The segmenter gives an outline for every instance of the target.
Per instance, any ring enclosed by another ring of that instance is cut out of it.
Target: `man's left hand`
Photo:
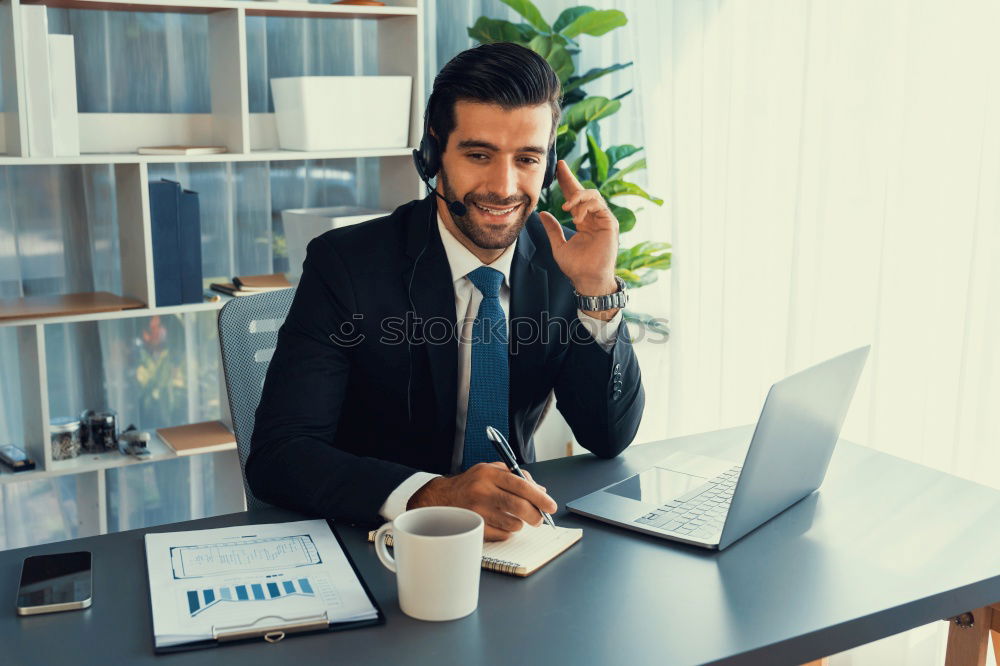
[[[618,245],[618,222],[598,190],[584,188],[569,168],[565,161],[561,160],[557,163],[556,176],[566,201],[562,208],[572,214],[576,233],[567,241],[562,226],[554,216],[543,210],[539,215],[549,238],[554,258],[560,269],[570,280],[578,293],[589,296],[598,296],[613,293],[619,289],[614,279]],[[610,318],[616,311],[601,313],[602,318]]]

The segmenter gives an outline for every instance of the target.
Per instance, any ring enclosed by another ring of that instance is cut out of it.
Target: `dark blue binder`
[[[157,307],[182,304],[181,267],[179,236],[179,214],[180,184],[171,181],[163,180],[149,184],[149,195],[155,296]]]
[[[179,236],[181,296],[183,303],[200,303],[203,299],[202,254],[199,197],[197,192],[184,190],[180,193],[179,206]]]

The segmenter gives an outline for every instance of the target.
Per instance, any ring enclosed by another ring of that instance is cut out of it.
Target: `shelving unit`
[[[397,0],[392,6],[378,7],[227,0],[0,0],[0,76],[8,111],[0,116],[0,169],[48,165],[113,165],[123,294],[140,300],[146,307],[121,311],[1,321],[0,328],[16,329],[25,440],[19,443],[38,464],[37,470],[16,474],[0,470],[0,485],[76,475],[80,535],[107,531],[106,470],[179,458],[156,436],[150,446],[152,457],[140,460],[115,453],[84,455],[68,461],[53,461],[49,444],[49,392],[46,362],[46,326],[215,311],[230,299],[158,308],[155,297],[148,189],[149,164],[259,162],[369,158],[378,158],[379,206],[388,210],[421,195],[420,183],[412,167],[409,147],[307,152],[278,150],[273,114],[249,114],[246,24],[247,16],[325,19],[377,19],[378,74],[412,76],[409,144],[419,142],[422,120],[424,54],[421,27],[422,0]],[[39,4],[63,9],[200,14],[207,14],[211,113],[195,114],[129,113],[84,113],[79,116],[82,153],[79,157],[28,157],[20,15],[21,4]],[[243,505],[242,483],[235,451],[204,454],[216,456],[216,491],[230,499],[229,510],[236,510]],[[197,156],[146,156],[133,152],[140,146],[180,143],[226,145],[228,153]],[[219,398],[223,408],[223,421],[229,422],[224,388],[220,380]]]

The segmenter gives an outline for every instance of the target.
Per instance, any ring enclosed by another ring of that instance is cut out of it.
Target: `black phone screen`
[[[92,591],[91,568],[91,553],[87,551],[73,552],[29,557],[24,560],[17,602],[18,608],[23,608],[68,603],[85,602],[91,598]]]

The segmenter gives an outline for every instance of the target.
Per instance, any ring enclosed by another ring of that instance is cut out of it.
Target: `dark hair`
[[[536,106],[547,102],[552,110],[552,128],[549,144],[554,140],[561,113],[561,89],[559,79],[546,60],[530,49],[510,42],[498,42],[478,46],[459,53],[444,66],[435,78],[432,91],[425,114],[425,125],[432,129],[443,153],[456,123],[454,110],[456,101],[470,101],[498,105],[507,110],[525,106]]]

